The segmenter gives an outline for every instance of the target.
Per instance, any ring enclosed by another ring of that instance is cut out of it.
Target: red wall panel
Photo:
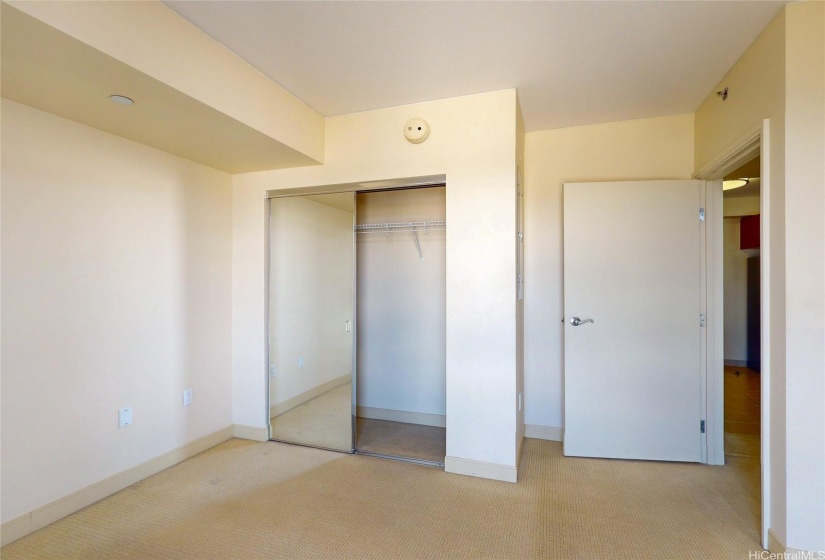
[[[740,249],[742,250],[747,249],[760,248],[760,215],[754,215],[752,216],[746,216],[740,219]]]

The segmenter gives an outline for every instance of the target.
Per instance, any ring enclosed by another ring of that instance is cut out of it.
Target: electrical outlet
[[[132,407],[127,407],[118,410],[118,425],[119,429],[125,428],[132,424]]]
[[[185,407],[191,405],[193,400],[193,392],[191,388],[188,388],[184,390],[183,395],[183,406]]]
[[[276,375],[276,366],[273,364],[272,363],[269,367],[269,376],[271,377],[275,377]]]
[[[298,362],[298,366],[299,368],[303,368],[304,366],[304,360],[303,356],[299,356]]]

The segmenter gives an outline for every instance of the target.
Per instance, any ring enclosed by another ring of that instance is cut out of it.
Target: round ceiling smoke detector
[[[421,143],[426,140],[430,132],[430,128],[427,122],[419,118],[412,118],[404,126],[404,134],[407,140],[412,143],[415,144]]]

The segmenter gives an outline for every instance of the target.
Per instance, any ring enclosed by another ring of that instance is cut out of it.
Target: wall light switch
[[[185,407],[191,405],[193,400],[193,392],[191,388],[189,388],[184,390],[183,395],[183,406]]]
[[[519,393],[518,396],[518,411],[521,411],[522,409],[522,402],[523,398],[522,397],[522,393]]]
[[[119,429],[124,428],[132,424],[132,407],[127,407],[125,408],[119,409],[118,413]]]

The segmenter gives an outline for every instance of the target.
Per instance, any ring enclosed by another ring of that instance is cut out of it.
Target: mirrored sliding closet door
[[[342,451],[352,451],[353,296],[355,270],[354,247],[354,193],[282,197],[270,199],[269,336],[269,373],[270,439]]]

